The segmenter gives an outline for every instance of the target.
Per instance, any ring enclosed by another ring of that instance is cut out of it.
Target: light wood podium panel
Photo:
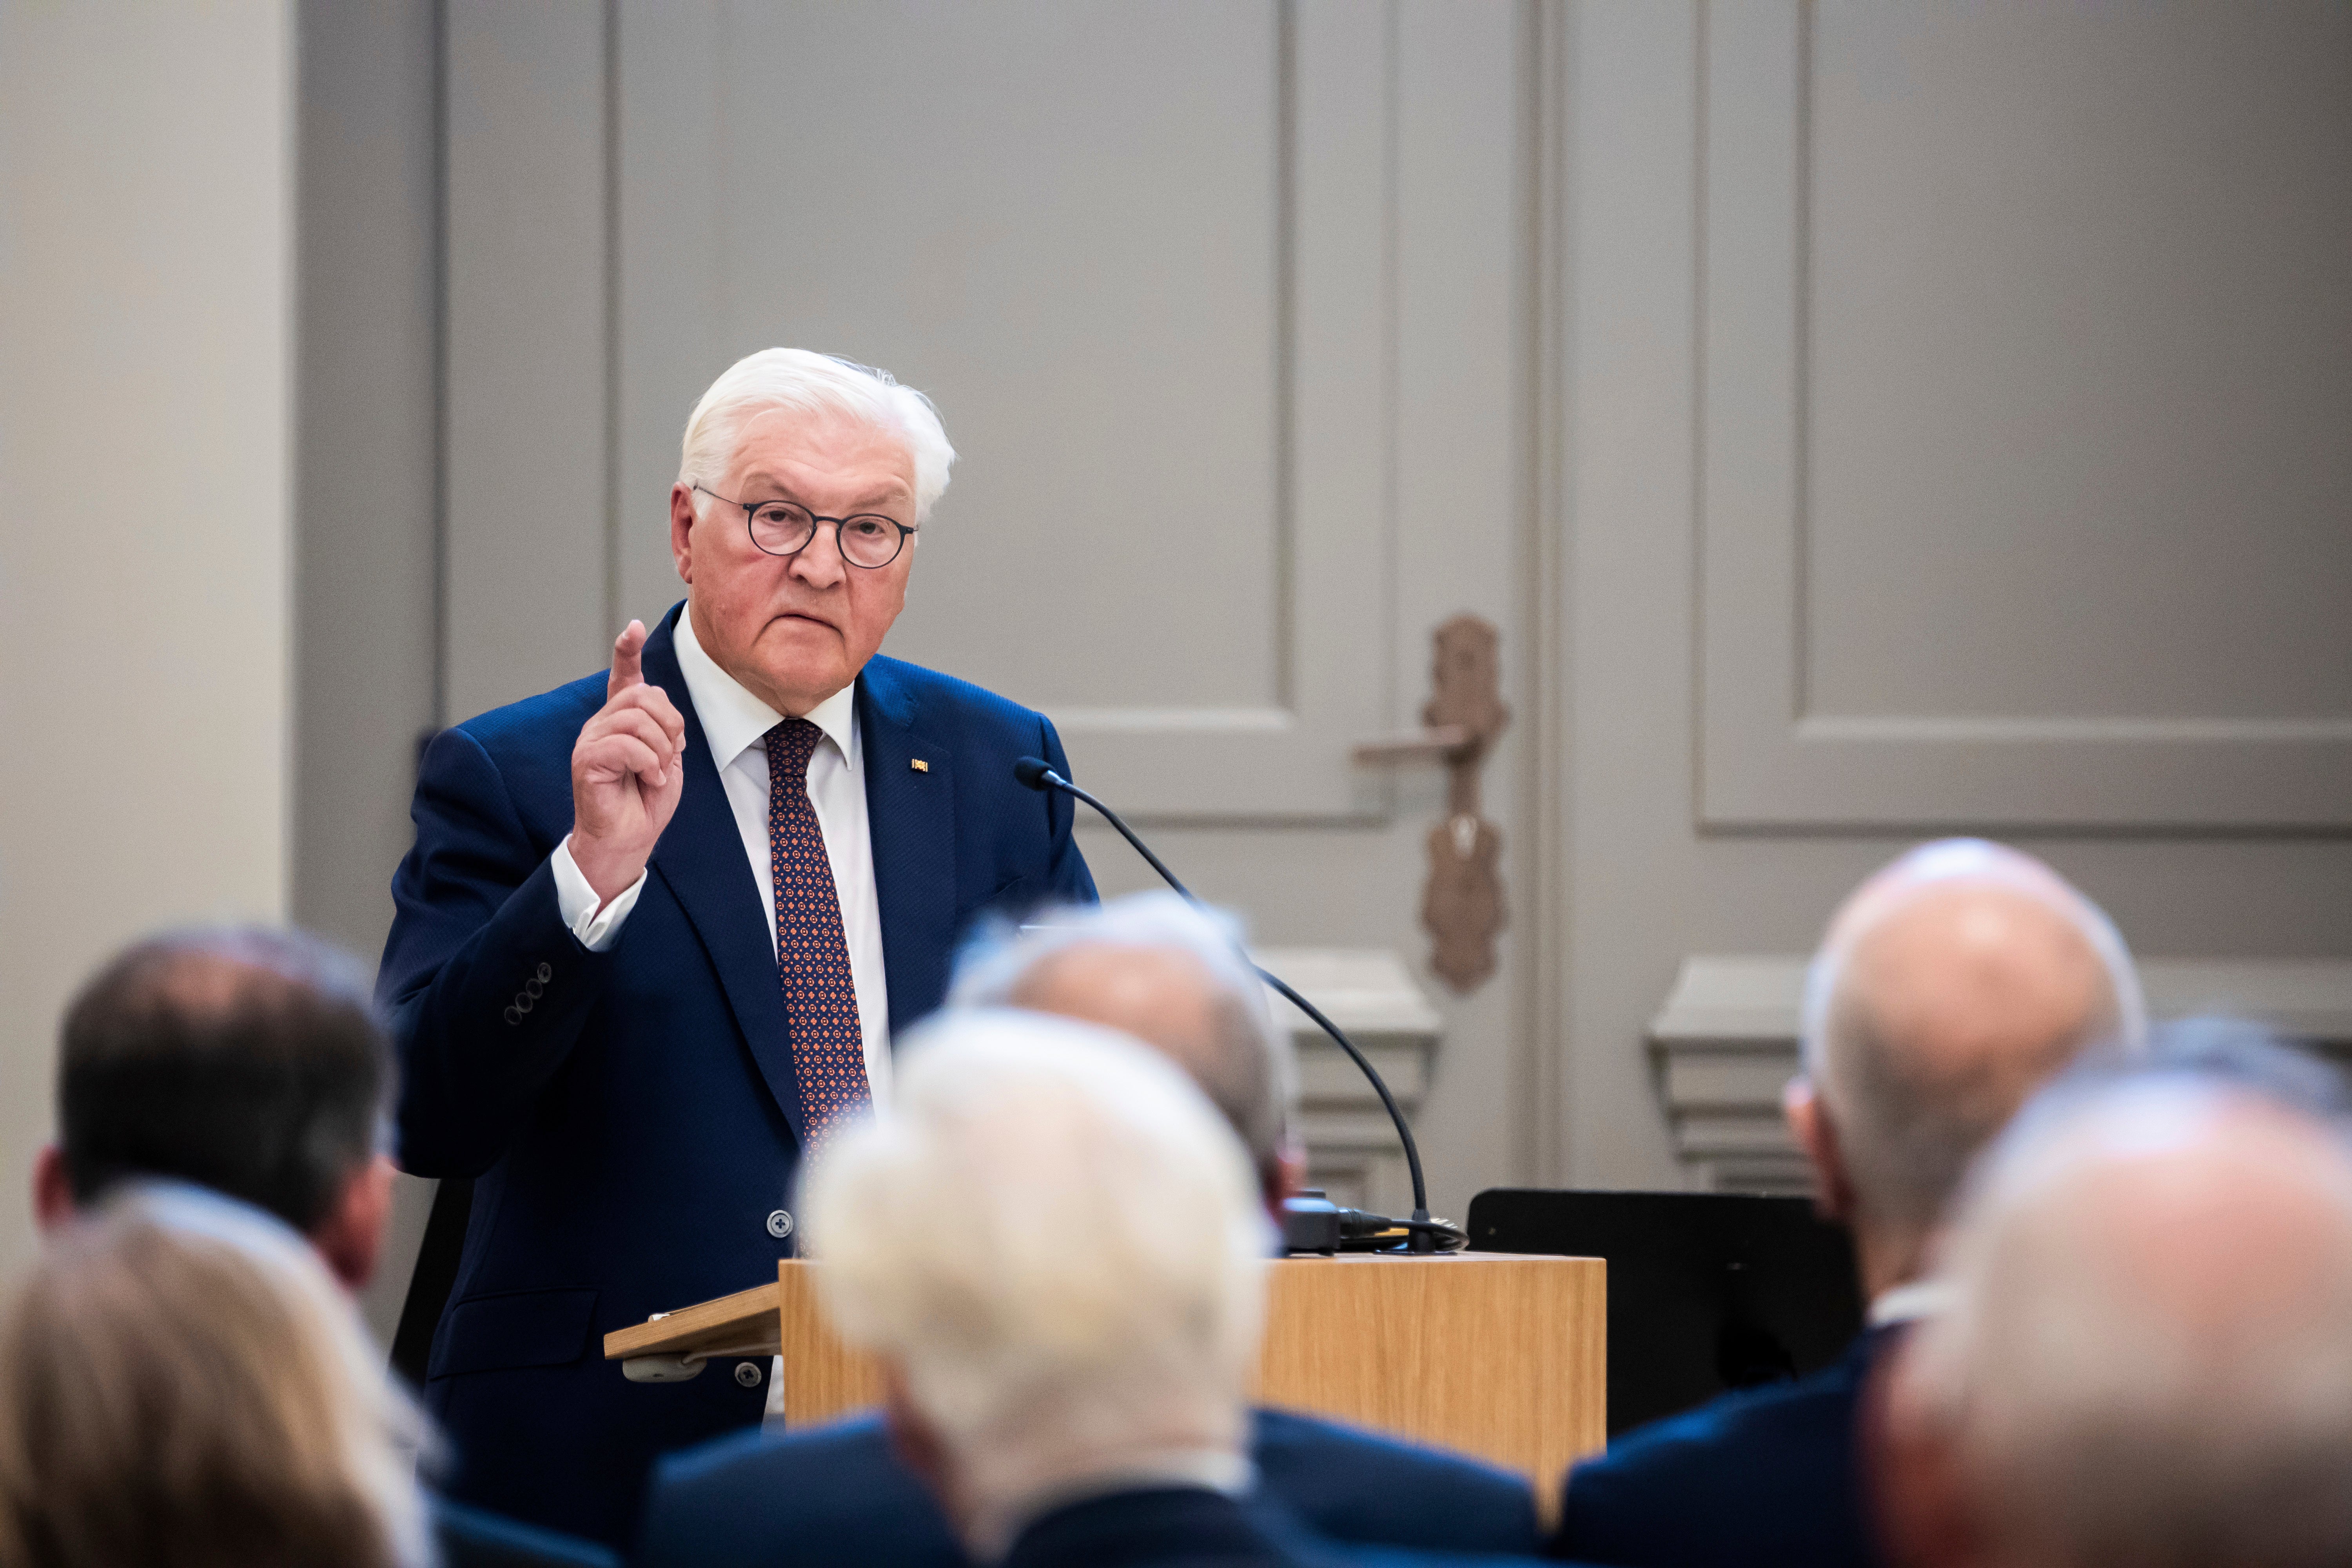
[[[1572,1460],[1603,1449],[1606,1439],[1606,1268],[1601,1259],[1463,1253],[1418,1257],[1360,1256],[1279,1259],[1271,1265],[1267,1326],[1255,1395],[1260,1403],[1302,1410],[1475,1456],[1527,1475],[1544,1496]]]
[[[1481,1458],[1524,1474],[1545,1493],[1570,1462],[1605,1446],[1605,1264],[1600,1259],[1457,1254],[1449,1256],[1286,1258],[1271,1263],[1265,1343],[1253,1393],[1258,1402],[1317,1414]],[[815,1264],[788,1259],[780,1267],[779,1306],[786,1420],[795,1425],[824,1420],[879,1403],[880,1377],[871,1359],[844,1344],[825,1320],[814,1290]]]
[[[1606,1444],[1606,1268],[1602,1259],[1481,1254],[1282,1258],[1269,1264],[1268,1321],[1254,1398],[1469,1454],[1527,1475],[1547,1504],[1566,1465]],[[815,1290],[816,1262],[782,1261],[777,1283],[697,1305],[605,1336],[606,1358],[680,1357],[714,1360],[775,1353],[782,1357],[785,1419],[795,1426],[814,1424],[878,1404],[882,1386],[876,1363],[843,1342],[825,1318]]]

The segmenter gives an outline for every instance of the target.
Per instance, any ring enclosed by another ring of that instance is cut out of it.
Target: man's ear
[[[1834,1125],[1810,1079],[1801,1074],[1785,1086],[1782,1098],[1784,1117],[1795,1142],[1804,1153],[1814,1173],[1816,1205],[1825,1219],[1851,1225],[1855,1215],[1854,1194]]]
[[[689,586],[693,581],[691,564],[691,532],[696,517],[695,496],[691,487],[682,482],[673,485],[670,496],[670,507],[674,563],[680,579]]]
[[[364,1288],[374,1273],[392,1212],[395,1168],[390,1159],[379,1153],[362,1165],[347,1182],[331,1210],[309,1237],[314,1248],[344,1288],[355,1293]]]
[[[72,1220],[79,1210],[60,1147],[53,1142],[45,1145],[37,1156],[33,1173],[33,1205],[37,1227],[45,1234],[55,1231]]]

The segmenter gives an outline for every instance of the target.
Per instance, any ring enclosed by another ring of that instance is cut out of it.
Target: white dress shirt
[[[854,683],[803,715],[824,732],[808,763],[807,790],[824,840],[841,911],[862,1036],[868,1083],[877,1108],[887,1103],[890,1069],[888,1009],[879,913]],[[674,641],[684,680],[733,813],[756,885],[761,890],[772,952],[775,947],[774,891],[769,826],[769,772],[763,737],[782,718],[717,665],[699,646],[688,612],[678,616]],[[576,937],[593,952],[610,947],[644,885],[645,874],[603,908],[570,853],[568,836],[551,858],[561,916]]]

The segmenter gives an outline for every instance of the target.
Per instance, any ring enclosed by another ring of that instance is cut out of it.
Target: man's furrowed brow
[[[814,510],[795,487],[765,469],[755,468],[745,474],[740,501],[754,503],[769,500],[783,500]],[[862,495],[846,509],[851,514],[901,501],[912,502],[913,489],[905,480],[895,478]]]

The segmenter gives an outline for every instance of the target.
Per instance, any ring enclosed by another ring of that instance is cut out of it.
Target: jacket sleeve
[[[438,734],[425,752],[412,807],[416,842],[393,879],[395,915],[379,974],[377,998],[388,1016],[402,1070],[397,1118],[400,1164],[414,1174],[469,1177],[494,1164],[572,1051],[607,982],[620,942],[603,954],[585,950],[562,921],[549,853],[533,843],[489,754],[462,729]]]
[[[1098,893],[1073,833],[1076,803],[1065,791],[1052,789],[1045,791],[1050,836],[1047,883],[1053,901],[1072,904],[1098,902]],[[1070,765],[1052,721],[1040,718],[1044,753],[1052,769],[1065,778],[1070,777]]]

